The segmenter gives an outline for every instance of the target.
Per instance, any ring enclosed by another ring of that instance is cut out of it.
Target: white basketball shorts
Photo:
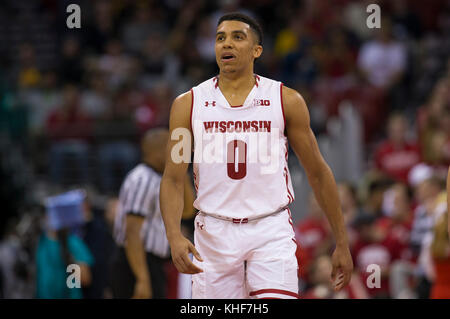
[[[194,263],[204,271],[192,276],[192,298],[223,299],[268,298],[291,299],[298,298],[298,263],[295,255],[297,246],[290,212],[287,208],[279,213],[244,223],[235,223],[213,217],[200,213],[195,217],[195,246],[204,261],[199,263],[194,257]]]

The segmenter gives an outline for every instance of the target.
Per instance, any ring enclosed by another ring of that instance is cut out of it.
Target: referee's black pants
[[[112,260],[110,276],[110,279],[113,298],[128,299],[133,296],[136,279],[127,259],[125,249],[122,247],[117,247],[116,251]],[[150,276],[153,295],[153,299],[162,299],[167,297],[167,278],[164,265],[167,260],[147,252],[146,255],[147,264]]]

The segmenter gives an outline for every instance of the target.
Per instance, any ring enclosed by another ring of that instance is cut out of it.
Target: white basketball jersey
[[[218,85],[218,77],[212,78],[191,89],[192,96],[191,123],[194,136],[194,162],[193,166],[195,187],[197,191],[197,197],[194,203],[194,207],[207,214],[238,219],[259,217],[275,212],[291,203],[295,199],[287,163],[288,151],[287,139],[284,133],[285,127],[283,104],[281,97],[282,83],[255,75],[256,82],[242,106],[231,106],[222,93]]]

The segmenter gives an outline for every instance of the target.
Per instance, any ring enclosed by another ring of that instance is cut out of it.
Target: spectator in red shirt
[[[376,168],[387,175],[389,177],[400,182],[407,183],[408,173],[413,166],[420,162],[420,157],[419,148],[416,142],[411,142],[407,140],[408,126],[407,119],[401,113],[394,113],[389,117],[387,127],[387,140],[381,143],[376,150],[374,155]]]
[[[303,270],[307,269],[312,261],[320,254],[327,253],[330,248],[332,243],[331,240],[329,227],[320,207],[317,202],[313,193],[311,193],[309,197],[309,211],[307,216],[296,224],[295,229],[297,242],[300,247],[298,251],[299,264]],[[300,277],[309,280],[306,273],[301,272]]]
[[[88,164],[89,147],[88,142],[92,135],[92,124],[90,118],[81,111],[79,101],[79,90],[75,85],[67,84],[63,90],[63,103],[60,108],[55,109],[49,116],[47,120],[47,133],[53,142],[50,147],[49,170],[52,181],[58,184],[85,184],[89,182],[89,162]]]
[[[50,113],[47,119],[47,134],[51,139],[60,141],[69,139],[84,140],[88,140],[91,135],[91,119],[80,109],[80,98],[79,89],[74,84],[66,84],[63,90],[63,104]]]
[[[385,210],[386,215],[378,220],[376,224],[378,230],[382,232],[387,242],[398,251],[398,255],[399,259],[392,263],[389,273],[390,282],[389,283],[391,298],[400,299],[413,299],[417,298],[414,284],[416,279],[415,266],[415,260],[410,243],[413,215],[411,202],[412,200],[412,191],[405,185],[401,183],[396,183],[386,193],[388,204]]]
[[[354,260],[355,269],[359,272],[363,282],[367,283],[370,275],[374,274],[369,266],[376,265],[380,270],[380,275],[379,286],[368,287],[368,293],[373,298],[390,298],[389,276],[391,264],[400,257],[400,249],[397,243],[384,235],[376,226],[376,219],[374,215],[362,214],[356,219],[354,227],[359,231],[359,237],[352,250],[352,256]]]
[[[400,255],[401,259],[409,260],[413,257],[409,247],[410,239],[410,234],[412,226],[413,213],[411,208],[412,192],[405,184],[397,183],[392,186],[387,192],[391,194],[392,198],[392,203],[388,213],[387,211],[388,216],[381,217],[376,223],[377,228],[382,232],[387,239],[397,244],[401,250]]]

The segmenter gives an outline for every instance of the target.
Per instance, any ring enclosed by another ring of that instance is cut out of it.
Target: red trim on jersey
[[[283,169],[285,170],[286,186],[287,187],[289,203],[288,204],[292,203],[294,200],[294,198],[292,194],[289,189],[288,176],[288,171],[286,167]],[[286,121],[285,117],[283,100],[282,89],[284,84],[282,82],[280,85],[280,95],[281,107],[284,123],[284,127],[285,125],[284,131],[286,131]],[[286,150],[285,154],[286,164],[287,166],[288,158],[288,154],[289,146],[287,140],[286,143]]]
[[[293,227],[294,227],[294,226],[291,219],[288,220],[290,225]]]
[[[282,89],[284,84],[282,83],[281,82],[280,89],[280,95],[281,107],[284,123],[286,129],[286,122],[284,110],[283,97],[282,93]]]
[[[254,75],[256,80],[255,83],[256,87],[259,87],[259,85],[258,81],[260,80],[259,76],[255,74],[256,75]]]
[[[288,221],[290,225],[294,228],[294,226],[291,218],[289,218]]]
[[[218,81],[218,76],[216,76],[213,78],[213,82],[216,81],[215,88],[216,90],[219,84]]]
[[[288,176],[288,171],[286,166],[285,165],[284,172],[285,172],[286,186],[287,187],[289,203],[288,204],[292,203],[294,200],[294,198],[289,189]],[[287,166],[288,160],[288,142],[286,142],[286,150],[285,154],[286,164]]]
[[[289,208],[287,208],[289,216],[289,220],[288,220],[291,225],[291,226],[293,230],[295,235],[295,229],[293,223],[292,216]],[[294,237],[292,238],[291,238],[294,243],[298,246],[298,245],[297,241],[295,237]]]
[[[295,228],[294,228],[292,216],[289,208],[288,207],[288,212],[290,217],[289,219],[289,223],[290,223],[293,229],[293,230],[295,234]],[[297,241],[295,237],[293,237],[292,239],[297,245]]]
[[[233,108],[241,107],[244,105],[239,105],[235,106],[231,105],[229,106]]]
[[[194,93],[192,88],[190,89],[191,95],[191,102],[190,119],[190,128],[192,133],[193,133],[192,126],[192,116],[193,112],[194,98]]]
[[[285,173],[286,185],[288,193],[289,202],[288,204],[292,203],[294,200],[292,195],[289,189],[288,178],[288,172],[286,166],[284,169]]]
[[[295,293],[290,291],[278,289],[263,289],[255,291],[249,293],[249,296],[254,296],[260,294],[269,293],[273,293],[291,296],[297,298],[298,300],[299,296],[297,293]]]
[[[293,228],[293,229],[295,233],[294,224],[293,226],[292,216],[289,208],[287,208],[289,216],[289,220],[288,220],[291,225]]]

